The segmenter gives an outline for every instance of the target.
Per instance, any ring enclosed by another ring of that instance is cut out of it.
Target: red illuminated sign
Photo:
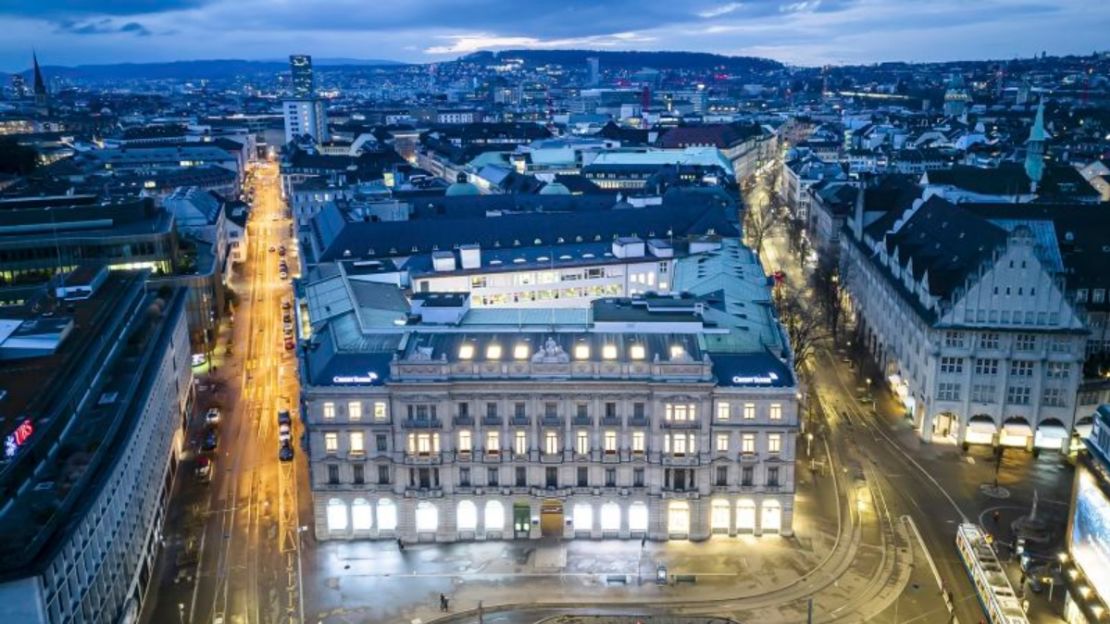
[[[15,430],[6,437],[5,442],[5,455],[9,458],[15,455],[19,447],[23,445],[31,436],[34,432],[33,423],[28,419],[22,422]]]

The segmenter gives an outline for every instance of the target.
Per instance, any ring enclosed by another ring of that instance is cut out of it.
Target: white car
[[[219,422],[221,414],[218,407],[213,407],[208,409],[205,415],[205,422],[209,424],[215,423]]]

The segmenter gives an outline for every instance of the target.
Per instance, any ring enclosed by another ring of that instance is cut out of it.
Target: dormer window
[[[459,358],[463,360],[468,360],[473,359],[474,353],[474,346],[471,344],[465,344],[460,347],[459,352]]]
[[[643,345],[636,344],[638,345],[632,345],[630,349],[630,355],[631,359],[636,360],[641,360],[645,359],[646,355],[645,349]]]
[[[500,345],[496,344],[492,344],[487,346],[486,353],[486,358],[489,360],[500,360],[502,353],[502,349]]]
[[[617,350],[616,346],[611,344],[603,345],[602,357],[606,360],[613,360],[617,358]]]
[[[524,360],[528,359],[529,355],[529,348],[527,344],[518,344],[514,346],[514,358],[518,360]]]
[[[589,359],[590,355],[590,349],[588,344],[577,344],[574,349],[575,359],[580,360],[585,360]]]

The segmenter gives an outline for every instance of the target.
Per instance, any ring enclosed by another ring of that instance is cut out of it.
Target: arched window
[[[763,532],[778,532],[781,528],[781,504],[775,499],[765,500],[762,504],[762,519],[761,528]]]
[[[573,526],[576,531],[590,531],[593,527],[593,510],[591,505],[587,503],[576,503],[573,508]]]
[[[620,530],[621,524],[621,510],[619,505],[614,502],[609,502],[602,505],[600,515],[601,530],[611,532]]]
[[[378,526],[380,531],[391,531],[396,530],[397,524],[397,511],[396,506],[391,499],[383,499],[378,502],[377,506]]]
[[[668,532],[672,534],[688,534],[690,526],[689,519],[690,515],[689,504],[684,501],[672,501],[668,507]]]
[[[429,532],[436,531],[438,526],[438,511],[433,503],[426,501],[422,501],[417,505],[415,514],[416,528],[417,532]]]
[[[505,518],[504,507],[500,501],[495,500],[491,500],[486,503],[484,513],[484,526],[487,531],[499,531],[504,528]]]
[[[348,526],[347,504],[341,499],[337,498],[333,498],[328,501],[326,514],[328,530],[333,532],[346,531]]]
[[[749,532],[754,531],[756,523],[756,505],[754,501],[750,499],[741,499],[737,501],[736,514],[736,525],[738,531],[745,531]]]
[[[725,499],[714,499],[711,504],[711,530],[715,532],[723,532],[727,533],[730,527],[731,506],[729,501]]]
[[[373,525],[373,510],[371,504],[365,498],[357,498],[352,502],[351,514],[352,528],[356,531],[368,531],[372,529]]]
[[[457,510],[457,516],[456,521],[458,530],[463,531],[474,531],[477,527],[477,510],[475,504],[469,500],[463,500],[458,503]]]
[[[642,502],[633,502],[629,508],[629,529],[633,532],[646,532],[648,529],[648,513],[647,506]]]

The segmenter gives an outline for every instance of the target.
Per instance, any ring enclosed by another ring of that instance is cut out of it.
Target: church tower
[[[1031,188],[1035,192],[1043,177],[1044,165],[1045,140],[1046,136],[1044,125],[1044,101],[1042,97],[1038,105],[1034,122],[1030,130],[1029,136],[1025,143],[1026,147],[1025,171],[1031,182]]]
[[[36,106],[45,109],[48,105],[48,94],[39,64],[37,60],[37,54],[33,51],[33,90]]]

